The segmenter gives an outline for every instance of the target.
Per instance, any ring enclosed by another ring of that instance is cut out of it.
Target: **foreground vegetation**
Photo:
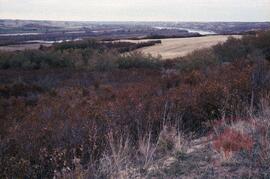
[[[57,177],[74,178],[78,177],[89,178],[125,178],[161,176],[174,178],[186,176],[195,165],[191,161],[203,163],[198,169],[199,173],[190,173],[197,177],[215,177],[224,176],[224,161],[229,168],[237,165],[241,167],[230,171],[231,176],[246,176],[269,177],[270,146],[269,141],[269,108],[270,68],[269,64],[270,32],[258,32],[257,36],[247,36],[242,39],[230,38],[226,43],[217,45],[209,49],[200,50],[179,59],[164,61],[138,53],[120,53],[118,44],[110,46],[91,41],[63,44],[37,50],[10,53],[1,51],[0,62],[0,118],[1,122],[0,135],[0,178],[50,178]],[[191,141],[204,136],[208,136],[208,145],[201,146],[209,153],[196,153]],[[209,159],[201,156],[205,154],[209,154]]]

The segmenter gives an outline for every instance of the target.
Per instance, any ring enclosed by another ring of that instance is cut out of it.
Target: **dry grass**
[[[132,163],[130,157],[130,152],[132,151],[130,147],[129,141],[130,140],[126,139],[124,141],[122,137],[118,138],[112,136],[114,135],[110,134],[108,136],[110,145],[110,149],[109,153],[104,153],[103,157],[100,161],[100,168],[99,170],[100,176],[97,177],[105,176],[111,178],[119,178],[121,179],[128,178],[128,176],[132,175],[130,172],[132,167]]]
[[[158,56],[161,55],[163,59],[170,59],[178,57],[182,57],[194,51],[199,49],[208,48],[217,44],[225,42],[228,38],[230,36],[226,35],[218,35],[214,36],[199,37],[185,38],[181,38],[163,39],[159,39],[163,42],[160,44],[140,49],[138,50],[144,52],[142,53],[150,54],[154,56]],[[147,40],[126,40],[129,42],[144,42],[153,39],[149,39]],[[241,37],[241,36],[236,35],[232,37],[239,38]]]
[[[155,141],[150,133],[140,137],[138,142],[138,146],[134,146],[129,142],[129,138],[123,139],[123,137],[115,137],[111,134],[108,135],[110,143],[110,147],[109,151],[105,152],[100,160],[100,164],[98,169],[95,173],[95,175],[91,175],[88,170],[82,170],[80,165],[75,165],[76,167],[75,171],[71,173],[65,171],[64,174],[55,176],[61,178],[72,178],[77,177],[86,178],[90,176],[90,175],[95,178],[127,179],[128,178],[150,178],[153,174],[161,172],[166,168],[170,168],[173,163],[177,161],[176,156],[182,155],[186,151],[188,143],[185,137],[181,132],[177,131],[175,127],[169,127],[165,126],[161,132],[157,141]]]
[[[149,167],[149,165],[153,162],[154,156],[155,153],[157,148],[157,144],[153,143],[151,143],[151,133],[149,133],[148,136],[146,136],[142,137],[139,141],[139,151],[141,155],[142,153],[143,159],[143,168],[145,168]]]

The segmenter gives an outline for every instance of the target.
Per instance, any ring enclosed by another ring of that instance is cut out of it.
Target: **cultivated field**
[[[217,35],[213,36],[199,37],[185,38],[181,38],[163,39],[159,39],[163,42],[160,44],[158,44],[154,46],[146,47],[138,50],[140,51],[147,54],[152,54],[150,55],[156,56],[161,55],[163,59],[168,59],[185,56],[186,55],[191,52],[198,49],[207,48],[217,44],[225,42],[228,38],[230,36],[224,35]],[[148,40],[128,40],[126,41],[133,42],[143,42]],[[241,38],[241,36],[237,35],[232,36],[236,38]]]
[[[137,51],[140,51],[146,54],[150,54],[156,57],[156,56],[161,55],[163,60],[164,59],[170,59],[184,56],[193,51],[198,49],[207,48],[217,44],[225,42],[228,38],[230,36],[226,35],[215,35],[211,36],[200,37],[182,38],[160,39],[155,39],[133,40],[121,40],[119,41],[125,42],[129,42],[138,43],[145,42],[153,40],[160,40],[163,42],[160,44],[158,44],[151,46],[138,49]],[[46,44],[37,43],[33,44],[26,44],[16,45],[0,46],[0,50],[7,51],[13,51],[31,49],[37,49],[42,45],[46,46],[50,46],[53,44]],[[232,36],[236,38],[241,38],[240,34]]]

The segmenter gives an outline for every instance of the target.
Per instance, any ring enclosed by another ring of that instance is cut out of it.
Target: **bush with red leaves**
[[[214,149],[221,153],[224,153],[226,158],[228,158],[230,154],[242,151],[243,150],[250,152],[252,149],[253,145],[253,141],[248,135],[244,134],[241,133],[233,129],[227,128],[225,128],[223,132],[218,136],[214,139],[213,143]]]

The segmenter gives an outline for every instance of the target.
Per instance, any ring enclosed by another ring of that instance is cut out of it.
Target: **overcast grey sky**
[[[270,21],[270,0],[0,0],[0,18],[23,19],[66,20],[82,20],[97,21],[101,20],[114,21],[127,21],[125,20],[138,21]]]

